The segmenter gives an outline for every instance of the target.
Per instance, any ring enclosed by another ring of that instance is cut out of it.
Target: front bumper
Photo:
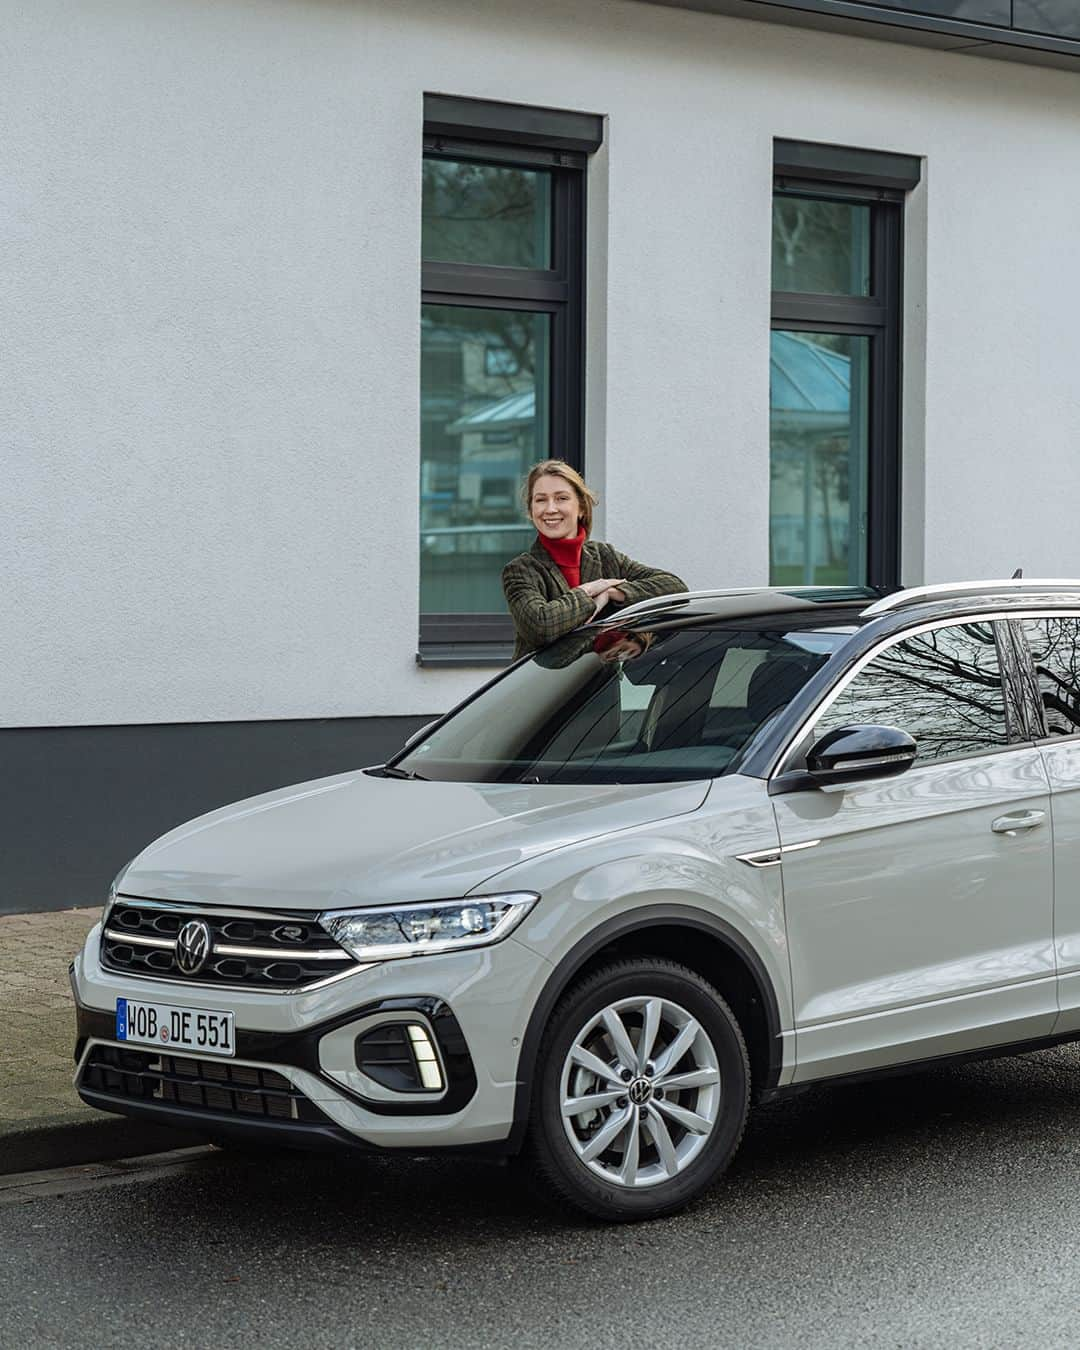
[[[99,929],[94,929],[71,969],[77,1010],[76,1087],[84,1102],[102,1109],[232,1136],[274,1136],[288,1143],[317,1148],[348,1146],[409,1149],[493,1147],[506,1142],[513,1121],[519,1051],[528,1015],[551,969],[547,962],[511,938],[486,949],[387,962],[364,970],[325,988],[286,995],[195,986],[133,977],[104,970],[99,961]],[[117,997],[234,1012],[236,1049],[235,1058],[199,1056],[196,1052],[122,1043],[114,1035]],[[436,1094],[384,1092],[359,1072],[354,1050],[356,1036],[373,1027],[405,1019],[426,1027],[438,1051],[445,1087]]]

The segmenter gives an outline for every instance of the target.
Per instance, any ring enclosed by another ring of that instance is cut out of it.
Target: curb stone
[[[69,1117],[41,1118],[26,1122],[0,1124],[0,1175],[66,1167],[132,1157],[203,1145],[208,1141],[204,1135],[102,1113],[94,1118],[73,1120]]]
[[[68,977],[68,964],[102,911],[98,906],[54,912],[0,915],[0,1175],[104,1162],[205,1143],[205,1138],[183,1130],[94,1110],[80,1102],[72,1083],[75,1018]]]

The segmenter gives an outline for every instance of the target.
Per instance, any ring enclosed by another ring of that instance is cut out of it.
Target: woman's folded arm
[[[612,549],[614,574],[626,578],[626,583],[619,588],[624,593],[626,605],[667,594],[686,592],[688,588],[685,582],[675,574],[648,566],[630,558],[616,549]]]

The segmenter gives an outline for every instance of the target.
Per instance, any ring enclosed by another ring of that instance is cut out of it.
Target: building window
[[[506,658],[513,633],[501,590],[500,571],[508,559],[528,547],[534,531],[523,519],[516,490],[532,462],[554,455],[582,468],[585,175],[588,155],[599,146],[603,122],[591,115],[428,95],[425,99],[422,245],[420,515],[420,660],[424,663],[466,664]]]
[[[778,140],[774,146],[770,384],[770,580],[772,584],[868,584],[891,587],[899,583],[901,254],[903,197],[920,179],[918,158]]]

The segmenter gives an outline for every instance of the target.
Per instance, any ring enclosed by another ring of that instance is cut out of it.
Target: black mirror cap
[[[823,783],[842,783],[896,775],[910,768],[916,757],[917,747],[913,737],[900,729],[881,725],[865,724],[836,728],[822,736],[807,754],[807,771],[817,781]]]

